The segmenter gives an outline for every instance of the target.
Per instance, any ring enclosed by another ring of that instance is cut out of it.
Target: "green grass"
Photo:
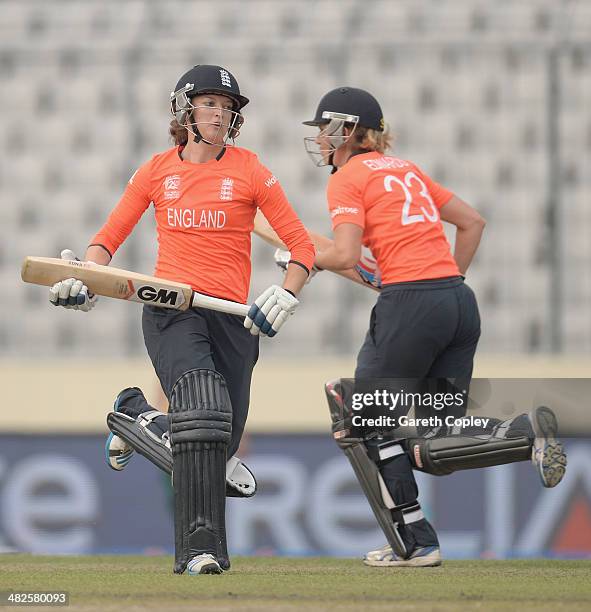
[[[186,610],[191,608],[221,612],[228,610],[337,610],[341,611],[364,610],[515,610],[591,610],[591,561],[524,560],[506,561],[446,561],[441,568],[368,568],[356,559],[306,558],[235,557],[231,571],[220,576],[177,576],[172,574],[172,557],[99,556],[81,557],[59,557],[6,554],[0,556],[0,591],[65,590],[70,594],[70,609],[89,610]]]

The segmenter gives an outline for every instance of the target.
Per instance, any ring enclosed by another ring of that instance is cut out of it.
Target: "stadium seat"
[[[77,235],[91,236],[117,201],[131,172],[157,152],[168,148],[169,94],[181,73],[194,63],[219,63],[232,69],[252,103],[245,110],[246,123],[237,144],[253,149],[280,180],[288,196],[306,223],[324,232],[330,229],[325,200],[326,170],[314,168],[303,149],[302,136],[314,133],[300,124],[312,115],[321,94],[343,83],[367,88],[378,96],[396,138],[394,154],[411,160],[484,213],[489,223],[470,278],[479,295],[485,322],[481,350],[536,350],[536,331],[547,315],[544,305],[550,286],[545,226],[548,204],[547,51],[560,39],[560,153],[562,161],[560,217],[568,272],[565,276],[565,349],[588,350],[591,339],[589,325],[576,317],[589,305],[591,289],[583,280],[590,247],[588,202],[591,143],[590,2],[570,3],[568,10],[554,0],[485,3],[421,0],[409,3],[380,0],[303,0],[289,5],[271,0],[200,2],[173,0],[169,2],[74,0],[56,2],[4,0],[0,7],[0,105],[6,110],[0,118],[0,184],[3,248],[0,253],[0,274],[13,269],[24,253],[57,254]],[[322,281],[306,288],[306,307],[298,315],[305,324],[298,330],[285,327],[290,342],[269,344],[267,351],[306,352],[327,324],[322,306],[342,294],[344,281],[325,273]],[[134,334],[135,316],[114,306],[118,318],[112,327],[101,314],[88,331],[101,351],[143,351]],[[153,212],[149,211],[116,259],[147,271],[152,268],[155,253]],[[32,322],[41,306],[23,303],[12,328],[0,330],[0,340],[28,327],[40,350],[52,355],[58,327],[47,330]],[[266,248],[252,241],[257,282],[277,280],[277,273]],[[361,339],[369,304],[353,307],[351,338]],[[71,350],[85,352],[85,336],[76,332]],[[10,343],[11,356],[21,350]],[[568,37],[558,36],[566,26]]]

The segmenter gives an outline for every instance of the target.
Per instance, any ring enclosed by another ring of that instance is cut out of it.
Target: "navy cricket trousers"
[[[182,375],[193,369],[208,369],[217,371],[225,378],[232,406],[232,436],[227,457],[233,456],[238,449],[248,415],[252,372],[259,355],[259,336],[254,336],[243,325],[243,317],[200,308],[179,311],[146,305],[143,310],[142,325],[145,345],[166,397],[170,398],[173,386]],[[126,410],[131,409],[133,416],[152,409],[142,396],[135,395],[125,402]],[[157,426],[167,428],[165,420]]]
[[[428,378],[454,378],[456,387],[468,391],[473,369],[473,361],[480,334],[480,317],[474,293],[464,282],[462,276],[440,279],[390,284],[384,287],[372,311],[369,331],[358,355],[355,380],[383,378],[423,379]],[[377,463],[395,505],[406,505],[417,501],[418,489],[408,455],[404,453]],[[403,526],[400,531],[408,549],[439,544],[434,529],[424,517]],[[377,440],[367,442],[369,453],[375,457]]]

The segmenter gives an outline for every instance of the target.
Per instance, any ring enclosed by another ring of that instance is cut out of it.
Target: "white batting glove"
[[[278,248],[274,253],[274,257],[276,265],[285,273],[287,269],[291,256],[290,251]],[[314,265],[310,271],[307,279],[305,284],[308,284],[315,275],[316,273],[322,271]]]
[[[244,321],[244,327],[250,329],[251,335],[266,335],[270,337],[275,336],[288,317],[293,313],[299,304],[299,300],[288,291],[277,285],[273,285],[259,296],[251,306],[247,315]]]
[[[54,284],[49,291],[49,301],[55,306],[61,306],[65,308],[87,312],[95,306],[97,300],[97,296],[89,292],[87,286],[81,281],[74,278],[69,278]],[[71,250],[66,249],[61,252],[61,258],[65,260],[79,260]]]

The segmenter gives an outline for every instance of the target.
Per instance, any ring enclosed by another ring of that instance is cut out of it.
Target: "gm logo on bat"
[[[183,293],[177,290],[154,286],[146,284],[139,287],[129,299],[130,299],[144,303],[154,303],[167,307],[176,308],[183,304],[185,300]]]

